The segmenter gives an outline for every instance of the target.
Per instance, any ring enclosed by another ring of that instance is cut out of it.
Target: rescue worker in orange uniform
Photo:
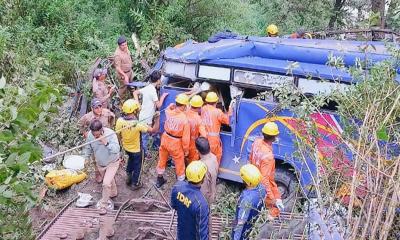
[[[276,138],[279,134],[279,130],[277,124],[273,122],[268,122],[262,127],[263,138],[257,138],[254,142],[251,149],[249,161],[252,164],[258,167],[261,173],[262,177],[261,181],[267,191],[267,195],[265,199],[265,203],[270,212],[271,216],[276,217],[284,210],[284,207],[279,190],[275,181],[275,162],[272,145]]]
[[[207,138],[209,142],[211,148],[211,152],[216,155],[219,165],[222,157],[222,144],[220,138],[220,132],[221,124],[229,125],[229,117],[231,114],[231,107],[229,107],[228,114],[222,112],[222,110],[218,109],[216,105],[219,99],[215,92],[209,92],[205,98],[206,104],[202,108],[201,113],[201,117],[206,129],[207,134]]]
[[[207,135],[205,128],[202,122],[202,120],[200,116],[201,108],[203,105],[203,99],[198,95],[194,95],[190,100],[190,108],[187,110],[186,115],[190,125],[190,138],[189,153],[186,164],[187,165],[191,162],[195,160],[199,160],[200,156],[196,147],[195,142],[196,140],[199,136],[206,137]]]
[[[171,156],[175,164],[175,168],[178,181],[182,181],[185,180],[185,157],[189,156],[190,132],[190,126],[185,113],[186,111],[186,107],[189,102],[189,97],[185,94],[178,94],[175,100],[176,104],[170,104],[166,110],[166,119],[164,125],[164,132],[161,138],[161,144],[159,150],[159,158],[157,166],[157,173],[158,175],[156,185],[159,189],[166,181],[163,177],[169,155]]]

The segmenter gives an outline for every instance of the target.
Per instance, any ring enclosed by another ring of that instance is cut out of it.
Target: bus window
[[[294,77],[292,76],[283,75],[271,73],[256,72],[238,69],[237,68],[234,72],[234,82],[240,84],[249,85],[257,87],[271,88],[283,86],[286,84],[295,82],[294,81]]]
[[[273,91],[271,90],[268,91],[255,89],[248,88],[244,90],[243,98],[269,102],[274,102]]]
[[[190,80],[181,78],[171,77],[170,77],[168,81],[168,86],[170,86],[182,88],[191,88],[194,83]]]
[[[346,91],[346,90],[349,86],[348,84],[337,82],[331,82],[327,81],[310,79],[304,78],[299,78],[298,81],[298,88],[305,94],[328,94],[332,92],[333,90]]]

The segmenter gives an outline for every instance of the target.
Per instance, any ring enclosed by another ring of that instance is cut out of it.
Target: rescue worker
[[[159,150],[159,157],[157,167],[157,173],[158,175],[156,185],[159,189],[166,181],[163,177],[165,170],[168,157],[171,156],[175,165],[175,169],[178,181],[183,181],[185,178],[185,158],[189,156],[190,133],[190,126],[185,113],[187,104],[189,103],[189,99],[187,95],[182,93],[176,96],[175,104],[170,104],[165,111],[166,115],[166,119],[164,125],[164,132],[161,138],[161,144]]]
[[[161,85],[161,71],[155,71],[150,74],[150,84],[143,88],[133,91],[133,95],[136,100],[139,101],[139,95],[143,96],[142,97],[142,107],[139,114],[139,121],[140,121],[148,125],[152,125],[154,116],[155,116],[156,110],[161,108],[165,99],[168,95],[168,93],[164,93],[159,99],[157,92]],[[146,153],[148,143],[150,136],[147,132],[142,135],[142,143],[143,149]]]
[[[127,179],[127,185],[132,185],[132,190],[136,190],[142,187],[140,180],[140,176],[143,160],[144,154],[142,150],[141,143],[141,133],[144,133],[153,131],[153,128],[149,126],[138,121],[138,114],[140,110],[140,103],[133,99],[128,99],[130,100],[125,101],[122,108],[124,115],[123,117],[118,118],[115,129],[119,136],[123,147],[126,152],[128,156],[127,169],[126,167]]]
[[[104,127],[110,128],[114,128],[113,127],[115,120],[115,115],[109,109],[105,108],[102,107],[103,104],[100,99],[95,98],[91,100],[91,105],[92,111],[86,114],[78,121],[78,125],[82,134],[83,134],[85,138],[87,137],[89,126],[92,121],[96,119],[100,121]]]
[[[102,197],[97,206],[100,208],[106,208],[111,209],[113,205],[110,198],[116,197],[118,193],[117,190],[117,186],[114,178],[116,174],[119,167],[120,161],[120,147],[117,136],[114,131],[108,128],[102,126],[101,120],[96,119],[91,122],[90,127],[90,131],[86,140],[87,143],[99,138],[99,140],[89,144],[84,147],[83,151],[83,155],[89,160],[93,154],[97,168],[101,177],[103,189],[102,193]]]
[[[206,104],[202,108],[201,113],[201,117],[206,129],[207,134],[207,138],[211,147],[211,151],[217,158],[219,165],[222,157],[222,144],[220,138],[220,132],[221,124],[229,125],[229,117],[231,114],[231,107],[229,107],[228,114],[222,112],[222,110],[218,109],[216,105],[219,99],[215,92],[209,92],[206,97]]]
[[[284,207],[279,190],[275,181],[275,162],[272,145],[279,133],[278,125],[274,122],[268,122],[262,127],[263,138],[257,138],[254,142],[251,149],[249,160],[250,163],[258,167],[261,173],[262,177],[262,183],[266,189],[267,193],[265,203],[269,210],[271,216],[276,217],[279,215],[280,211],[284,211]]]
[[[253,223],[258,217],[258,215],[264,205],[263,201],[265,197],[266,193],[265,187],[260,184],[261,178],[261,174],[257,167],[251,164],[247,164],[242,166],[240,170],[240,175],[246,187],[241,193],[237,204],[235,217],[234,224],[232,232],[232,240],[237,240],[248,239]]]
[[[102,103],[102,107],[104,108],[108,108],[110,104],[110,100],[112,95],[114,91],[114,87],[110,85],[106,85],[105,81],[107,77],[107,69],[96,69],[94,72],[93,76],[94,76],[92,83],[92,91],[95,98],[99,99]]]
[[[200,116],[201,108],[203,105],[203,99],[198,95],[194,95],[190,100],[190,108],[187,110],[186,115],[190,125],[190,137],[189,154],[187,160],[186,165],[195,160],[199,160],[199,154],[195,143],[196,139],[200,136],[206,137],[207,135],[205,128],[202,122],[202,120]]]
[[[201,192],[200,188],[207,170],[206,165],[200,161],[193,161],[188,166],[186,170],[187,181],[178,181],[173,187],[171,191],[171,205],[177,212],[177,240],[206,240],[210,239],[209,232],[209,206],[205,198]]]
[[[216,191],[216,186],[218,171],[218,162],[216,156],[210,151],[210,147],[209,143],[207,139],[203,137],[198,137],[195,142],[196,147],[200,154],[200,161],[204,162],[207,167],[207,172],[203,183],[201,187],[201,191],[209,204],[214,203],[215,199]]]
[[[312,39],[312,35],[304,30],[305,29],[301,28],[300,29],[290,35],[289,38],[296,39]]]
[[[131,54],[128,48],[127,41],[127,40],[124,36],[120,36],[117,41],[118,46],[115,51],[114,56],[114,64],[117,74],[117,76],[120,82],[119,94],[122,99],[125,95],[127,90],[127,86],[133,79],[133,73],[132,69],[133,63],[131,58]]]
[[[279,32],[278,28],[275,24],[271,24],[266,28],[267,36],[270,37],[278,37]]]

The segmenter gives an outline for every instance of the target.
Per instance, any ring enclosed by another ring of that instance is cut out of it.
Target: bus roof
[[[333,40],[295,39],[289,39],[262,37],[245,37],[241,36],[236,38],[222,39],[214,43],[206,42],[197,43],[191,40],[172,48],[167,48],[164,55],[164,60],[184,63],[207,64],[216,65],[229,66],[251,70],[262,71],[268,71],[286,74],[288,70],[288,66],[296,62],[297,67],[292,69],[292,73],[305,76],[309,76],[331,80],[339,80],[350,83],[353,79],[346,71],[325,65],[330,60],[330,56],[341,57],[345,66],[354,66],[358,60],[363,60],[367,59],[370,64],[379,62],[390,58],[390,55],[384,43],[380,42],[345,41]],[[400,76],[395,79],[400,83]],[[400,67],[396,70],[400,74]]]

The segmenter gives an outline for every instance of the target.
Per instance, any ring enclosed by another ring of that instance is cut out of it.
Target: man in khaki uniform
[[[198,137],[195,142],[196,147],[200,155],[200,161],[204,162],[207,167],[207,172],[205,176],[204,181],[201,186],[201,191],[206,199],[210,206],[215,200],[216,190],[216,182],[218,173],[218,169],[219,163],[218,165],[217,157],[211,152],[209,143],[207,138],[202,137]]]
[[[127,87],[126,85],[130,83],[133,79],[132,65],[133,65],[130,52],[128,48],[127,41],[125,37],[124,36],[120,36],[117,41],[118,45],[118,46],[115,51],[114,56],[114,63],[117,73],[118,78],[121,84],[119,91],[119,94],[123,99],[126,93]]]
[[[114,87],[105,83],[105,81],[107,77],[107,69],[96,69],[94,72],[93,76],[92,87],[93,96],[98,99],[102,102],[102,107],[104,108],[108,108],[109,106],[111,97],[114,91]]]
[[[115,115],[111,111],[106,108],[102,108],[102,103],[99,99],[95,98],[91,101],[91,103],[92,111],[86,114],[79,120],[78,125],[82,134],[83,134],[86,139],[89,130],[89,126],[92,121],[96,119],[100,121],[103,125],[105,127],[109,128],[113,128],[115,121]]]

